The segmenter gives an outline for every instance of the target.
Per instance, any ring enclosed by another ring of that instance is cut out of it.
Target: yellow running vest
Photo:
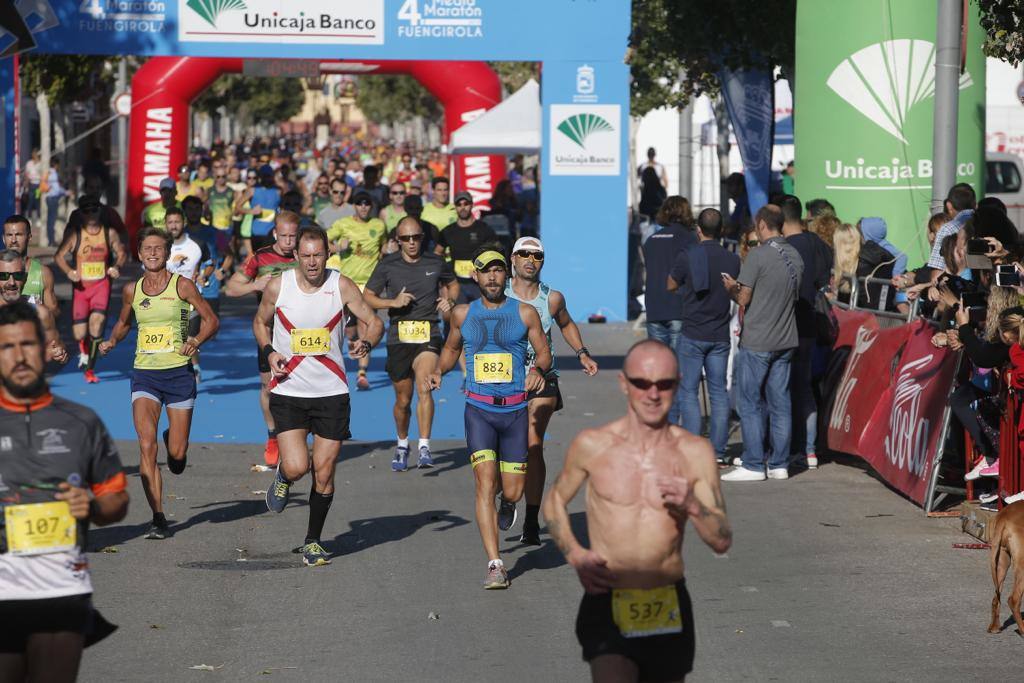
[[[178,274],[173,274],[165,290],[156,295],[147,295],[142,289],[143,277],[136,282],[132,306],[138,327],[137,345],[134,365],[135,369],[158,370],[179,367],[190,362],[190,358],[177,352],[187,337],[190,304],[179,297],[177,293]]]

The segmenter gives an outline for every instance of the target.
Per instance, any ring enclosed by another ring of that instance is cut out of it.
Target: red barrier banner
[[[850,356],[836,390],[836,401],[829,421],[828,440],[830,449],[862,457],[891,485],[919,504],[923,505],[942,429],[942,419],[954,378],[957,354],[946,349],[937,349],[929,343],[936,330],[922,320],[895,328],[880,330],[870,314],[837,310],[840,323],[840,334],[835,347],[850,346]],[[864,321],[854,317],[867,314],[873,320]]]

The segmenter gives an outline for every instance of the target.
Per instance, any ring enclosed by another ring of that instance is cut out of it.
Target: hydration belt
[[[463,393],[469,398],[488,404],[498,406],[510,406],[522,403],[527,400],[527,392],[522,392],[503,397],[499,396],[491,396],[478,394],[467,390]]]

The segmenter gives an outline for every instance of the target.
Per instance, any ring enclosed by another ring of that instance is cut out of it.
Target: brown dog
[[[990,557],[990,564],[995,590],[995,595],[992,602],[992,620],[988,629],[989,634],[1000,631],[1000,595],[1001,587],[1012,561],[1014,565],[1014,580],[1008,603],[1018,628],[1018,633],[1024,637],[1024,622],[1021,615],[1021,602],[1024,591],[1024,501],[1019,501],[1006,507],[998,513],[991,523],[989,542],[991,546]]]

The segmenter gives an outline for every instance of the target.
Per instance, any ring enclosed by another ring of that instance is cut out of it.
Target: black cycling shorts
[[[396,343],[387,345],[387,357],[385,365],[385,369],[392,382],[398,382],[413,376],[413,363],[420,353],[431,352],[440,355],[443,343],[440,337],[432,337],[428,342],[416,344],[408,343]]]
[[[602,655],[618,655],[628,658],[638,666],[641,681],[679,681],[692,670],[695,651],[695,631],[691,600],[685,585],[685,578],[675,584],[681,614],[682,632],[631,638],[627,638],[622,635],[612,616],[612,592],[597,595],[585,594],[581,601],[576,624],[576,636],[583,649],[583,659],[588,662]]]
[[[348,394],[343,394],[314,398],[296,397],[271,393],[269,406],[275,425],[275,430],[278,434],[292,430],[303,430],[325,439],[343,441],[350,438],[350,402]]]
[[[90,594],[82,594],[71,596],[30,600],[0,600],[0,653],[25,653],[28,637],[38,633],[51,633],[68,632],[86,634],[92,625],[93,613]]]
[[[527,397],[528,401],[537,398],[556,398],[556,404],[554,411],[559,411],[564,407],[562,397],[558,383],[558,379],[557,375],[548,375],[545,382],[545,386],[540,392],[529,392]]]

